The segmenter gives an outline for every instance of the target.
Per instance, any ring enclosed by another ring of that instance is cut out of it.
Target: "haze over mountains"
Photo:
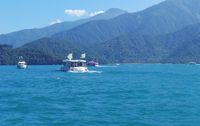
[[[10,53],[12,61],[16,55],[22,55],[32,64],[51,64],[58,63],[70,52],[75,52],[77,55],[83,52],[87,53],[89,59],[97,59],[101,62],[105,63],[126,62],[149,63],[187,63],[191,61],[200,62],[200,0],[166,0],[166,1],[139,12],[133,13],[127,13],[124,11],[119,10],[117,14],[112,16],[107,13],[93,17],[93,19],[88,19],[80,21],[76,25],[71,25],[70,28],[61,24],[57,24],[56,27],[62,25],[60,29],[53,26],[49,26],[55,28],[52,32],[44,37],[38,37],[39,39],[32,41],[27,40],[22,42],[20,40],[13,45],[18,46],[23,43],[27,43],[26,44],[16,49],[11,49]],[[109,11],[116,11],[116,9],[112,9]],[[0,42],[3,40],[1,35]],[[10,42],[5,44],[14,44]],[[9,36],[7,36],[7,40],[9,40]],[[110,16],[105,16],[107,14]]]

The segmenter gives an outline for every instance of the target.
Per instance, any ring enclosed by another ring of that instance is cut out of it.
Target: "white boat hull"
[[[20,69],[26,69],[27,67],[27,65],[18,65],[17,68]]]
[[[88,72],[88,71],[87,67],[69,67],[71,68],[64,66],[62,66],[61,69],[61,71],[68,72],[82,72],[80,73],[84,72]]]

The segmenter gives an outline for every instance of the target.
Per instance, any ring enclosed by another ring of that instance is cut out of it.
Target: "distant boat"
[[[196,65],[196,62],[189,62],[190,65]]]
[[[77,60],[71,60],[73,59],[73,55],[71,52],[68,56],[68,59],[63,60],[63,65],[61,67],[61,71],[66,72],[88,72],[88,70],[86,64],[86,60],[82,60],[85,59],[85,55],[87,54],[82,54],[81,57],[81,59]]]
[[[20,69],[26,69],[27,68],[27,64],[21,55],[19,58],[18,64],[17,62],[17,68]]]
[[[118,66],[121,64],[117,63],[115,64]]]
[[[86,64],[89,66],[91,66],[95,67],[99,66],[99,63],[95,61],[90,61]]]

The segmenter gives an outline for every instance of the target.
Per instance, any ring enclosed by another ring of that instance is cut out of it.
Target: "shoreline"
[[[125,64],[130,65],[200,65],[199,63],[195,64],[185,63],[113,63],[109,64],[100,64],[100,66],[105,65],[117,65],[115,66],[120,65],[127,65]],[[61,64],[26,64],[29,66],[59,66],[63,64]],[[9,64],[7,65],[0,65],[1,66],[16,66],[16,64]]]

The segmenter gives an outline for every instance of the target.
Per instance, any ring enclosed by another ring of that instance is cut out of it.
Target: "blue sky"
[[[126,10],[130,12],[134,12],[139,11],[158,3],[165,0],[0,0],[0,34],[5,33],[7,33],[23,29],[36,28],[47,26],[53,23],[65,21],[70,21],[77,20],[82,18],[86,18],[96,13],[101,13],[99,12],[105,11],[110,8],[118,8]]]

